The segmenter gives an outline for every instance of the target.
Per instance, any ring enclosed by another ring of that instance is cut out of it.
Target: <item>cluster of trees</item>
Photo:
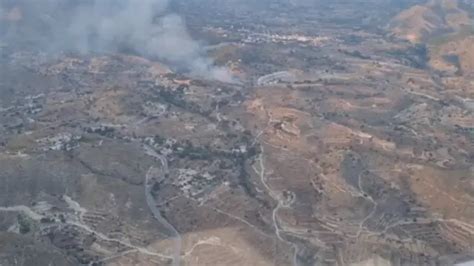
[[[425,44],[416,44],[407,49],[390,51],[389,54],[401,60],[403,63],[415,68],[419,68],[421,69],[426,67],[427,63],[430,59],[429,54],[429,50]]]

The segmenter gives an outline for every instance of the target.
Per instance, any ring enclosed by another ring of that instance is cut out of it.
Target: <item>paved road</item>
[[[165,157],[159,154],[152,148],[148,146],[144,146],[145,152],[149,155],[160,161],[162,170],[160,172],[162,176],[156,176],[157,171],[153,171],[154,167],[152,165],[146,175],[145,186],[145,191],[146,201],[148,206],[154,217],[158,222],[164,226],[167,231],[167,234],[174,239],[173,266],[180,266],[181,251],[182,247],[182,240],[181,236],[174,226],[167,221],[161,214],[157,206],[154,198],[152,194],[153,180],[156,179],[164,179],[166,174],[169,172],[168,163]]]

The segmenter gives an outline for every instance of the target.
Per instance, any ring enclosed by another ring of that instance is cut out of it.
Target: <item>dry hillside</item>
[[[396,36],[410,41],[416,43],[424,41],[433,36],[442,33],[454,32],[470,25],[471,21],[468,12],[459,7],[458,0],[432,0],[423,5],[416,5],[408,9],[403,11],[399,14],[391,21],[390,26],[392,33]]]

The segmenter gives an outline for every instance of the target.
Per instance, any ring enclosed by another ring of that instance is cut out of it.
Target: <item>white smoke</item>
[[[12,43],[19,42],[29,43],[47,52],[70,51],[83,53],[96,52],[116,52],[128,50],[150,58],[157,58],[202,77],[224,81],[231,81],[231,76],[227,69],[214,66],[213,61],[207,57],[201,44],[193,39],[188,32],[185,23],[181,17],[167,12],[168,0],[16,0],[0,0],[0,36]],[[13,22],[4,19],[8,10],[21,9],[21,20]]]

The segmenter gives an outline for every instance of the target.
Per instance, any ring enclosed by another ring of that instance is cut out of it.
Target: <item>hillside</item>
[[[432,0],[423,5],[416,5],[408,9],[403,11],[391,20],[389,27],[392,33],[399,38],[406,39],[414,43],[422,42],[432,37],[440,34],[458,31],[470,25],[471,22],[469,13],[461,8],[458,0]]]

